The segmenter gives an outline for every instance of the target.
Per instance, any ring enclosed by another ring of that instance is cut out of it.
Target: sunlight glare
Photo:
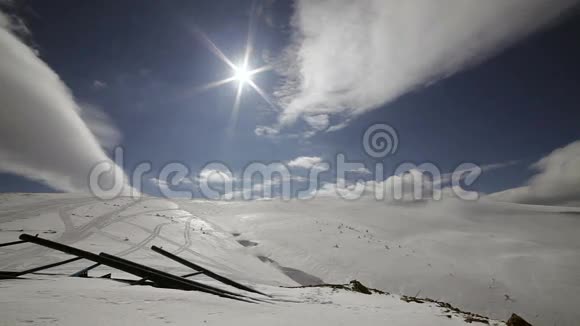
[[[252,73],[247,69],[243,66],[239,67],[236,67],[235,72],[234,78],[241,84],[247,83],[247,82],[251,81],[251,77]]]

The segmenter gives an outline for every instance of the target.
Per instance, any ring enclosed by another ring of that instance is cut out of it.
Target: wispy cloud
[[[311,131],[336,130],[344,126],[351,118],[389,102],[409,91],[450,75],[483,60],[509,45],[553,21],[577,4],[579,0],[439,0],[409,0],[319,1],[299,0],[295,6],[296,10],[293,18],[294,42],[286,51],[279,70],[286,78],[284,85],[276,92],[282,107],[278,123],[275,128],[279,130],[302,119],[310,127]],[[267,135],[276,134],[270,130]]]
[[[95,164],[109,160],[98,141],[80,115],[81,109],[74,99],[70,91],[55,72],[36,55],[35,51],[19,40],[13,32],[13,20],[0,12],[0,79],[0,146],[0,171],[12,173],[43,182],[56,189],[67,191],[86,191],[88,187],[89,173]],[[92,112],[90,121],[98,121],[94,130],[104,136],[112,136],[112,129],[106,125],[106,117],[96,109],[84,108],[85,113]],[[123,174],[117,166],[113,165],[119,171],[119,175]],[[106,184],[111,181],[103,180]]]
[[[511,160],[506,162],[493,163],[481,165],[473,165],[472,167],[448,173],[445,173],[440,176],[440,178],[433,180],[433,183],[437,185],[449,185],[452,181],[453,174],[456,173],[461,181],[468,175],[468,172],[474,172],[477,170],[481,171],[481,173],[489,172],[513,166],[521,162],[517,160]]]
[[[94,80],[92,84],[92,88],[95,90],[100,90],[108,87],[108,84],[106,82],[98,80]]]
[[[348,172],[354,173],[362,175],[372,175],[372,173],[368,168],[364,167],[361,167],[347,171]]]
[[[86,103],[81,103],[79,109],[80,115],[82,119],[101,145],[102,146],[107,149],[112,149],[114,146],[118,145],[122,137],[121,132],[116,127],[108,115],[100,108],[94,105]]]

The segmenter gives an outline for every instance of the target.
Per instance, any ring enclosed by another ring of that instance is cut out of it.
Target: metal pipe
[[[11,246],[13,245],[25,243],[27,241],[15,241],[11,242],[5,243],[0,244],[0,247]]]
[[[196,264],[186,260],[178,256],[168,252],[157,246],[152,246],[151,248],[152,250],[165,256],[166,257],[178,262],[199,272],[201,272],[209,277],[214,279],[227,285],[243,290],[263,295],[270,297],[268,295],[249,287],[217,274],[207,269]]]
[[[3,278],[15,278],[24,275],[47,269],[58,266],[62,265],[82,259],[84,259],[81,257],[75,257],[67,260],[54,263],[33,268],[27,270],[14,272],[0,272]]]
[[[132,265],[152,273],[157,273],[164,277],[165,277],[179,283],[184,284],[194,289],[206,292],[220,295],[221,294],[225,294],[229,296],[244,297],[243,295],[235,293],[225,290],[217,288],[187,279],[168,273],[143,265],[133,262],[127,260],[122,258],[110,255],[105,253],[101,253],[100,256],[123,263],[123,264]]]
[[[256,302],[249,301],[223,290],[217,289],[173,275],[120,258],[103,253],[99,255],[86,251],[48,240],[26,234],[22,234],[19,238],[24,241],[30,242],[63,252],[87,259],[137,276],[151,280],[159,286],[169,288],[185,290],[195,290],[212,294],[236,300],[254,303]]]
[[[72,277],[88,277],[88,271],[89,271],[101,265],[100,263],[96,263],[94,264],[70,275]]]
[[[193,272],[195,273],[191,273],[183,275],[180,277],[187,278],[193,276],[199,275],[204,273],[202,272]]]

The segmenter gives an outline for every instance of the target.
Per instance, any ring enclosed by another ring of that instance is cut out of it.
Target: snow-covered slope
[[[399,294],[431,298],[448,302],[463,309],[505,320],[513,311],[538,324],[572,325],[579,314],[574,307],[576,294],[580,293],[579,214],[572,209],[533,207],[492,203],[467,204],[449,201],[418,206],[395,206],[364,200],[349,202],[331,198],[285,202],[275,201],[225,202],[146,199],[137,202],[126,197],[104,202],[82,195],[59,194],[5,194],[0,196],[0,242],[15,241],[20,233],[29,233],[98,253],[103,251],[177,274],[187,274],[190,270],[149,250],[151,245],[156,245],[222,274],[270,293],[278,300],[275,304],[247,304],[199,293],[135,286],[99,279],[82,279],[63,277],[91,264],[83,260],[48,270],[52,275],[29,275],[27,280],[0,280],[0,325],[33,323],[84,324],[159,324],[163,323],[214,324],[328,324],[459,325],[465,323],[465,316],[431,304],[408,303],[400,300]],[[0,248],[0,270],[18,270],[64,259],[66,255],[30,244]],[[317,283],[347,283],[353,279],[396,295],[369,295],[325,288],[280,288]],[[105,267],[97,267],[90,274],[97,276],[112,272],[115,277],[131,277]],[[193,278],[217,286],[224,286],[204,277]]]
[[[362,200],[351,202],[329,198],[298,202],[262,201],[250,203],[181,203],[182,208],[206,216],[207,220],[231,232],[240,233],[238,237],[260,243],[248,251],[268,257],[282,265],[296,268],[331,283],[357,279],[370,286],[391,292],[435,298],[499,319],[505,319],[514,311],[539,324],[575,325],[580,318],[576,297],[580,291],[580,217],[577,209],[553,207],[538,207],[488,202],[466,203],[449,200],[440,202],[408,206],[397,206]]]

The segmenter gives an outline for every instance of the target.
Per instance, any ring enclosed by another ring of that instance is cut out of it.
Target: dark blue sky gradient
[[[64,1],[54,2],[35,0],[22,3],[16,11],[27,22],[41,56],[63,79],[78,100],[99,106],[110,116],[123,135],[122,145],[126,148],[126,170],[143,161],[150,161],[156,170],[167,162],[181,161],[196,171],[207,162],[219,160],[238,170],[252,161],[286,161],[301,155],[314,155],[329,159],[339,152],[346,153],[348,158],[373,162],[364,155],[360,141],[365,128],[376,122],[386,122],[398,130],[400,139],[399,152],[386,160],[390,168],[403,161],[434,162],[447,172],[461,162],[488,164],[517,160],[520,164],[483,174],[477,185],[480,191],[491,192],[521,185],[531,176],[530,164],[555,149],[580,139],[580,42],[580,18],[573,18],[562,24],[517,44],[493,59],[426,88],[414,91],[387,105],[357,118],[347,127],[337,132],[317,135],[306,143],[293,139],[273,141],[253,134],[256,125],[272,124],[276,116],[265,102],[248,88],[244,93],[234,138],[227,137],[229,122],[236,86],[231,84],[205,92],[195,92],[196,87],[231,75],[231,71],[194,37],[193,29],[203,30],[233,62],[241,59],[245,45],[251,1]],[[266,52],[276,56],[290,40],[289,20],[292,10],[292,2],[277,1],[265,12],[272,17],[274,28],[261,16],[256,21],[253,66],[263,65]],[[49,191],[47,187],[15,176],[0,174],[0,191]],[[256,76],[255,82],[271,94],[279,80],[273,72]],[[108,83],[106,88],[97,90],[92,86],[95,79]]]

